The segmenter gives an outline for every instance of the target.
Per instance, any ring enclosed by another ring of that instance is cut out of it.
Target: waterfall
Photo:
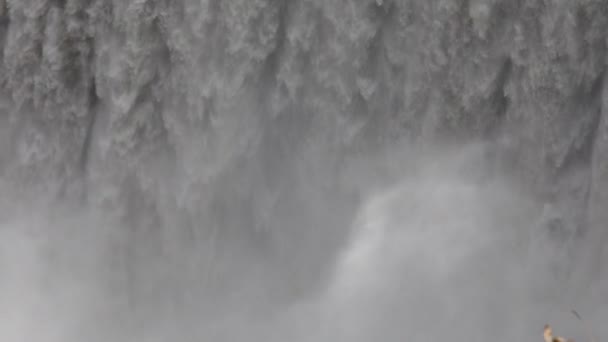
[[[0,209],[2,316],[8,341],[46,339],[50,341],[182,339],[220,341],[415,339],[448,338],[422,319],[437,320],[436,328],[463,330],[453,336],[459,339],[536,338],[547,318],[557,320],[574,335],[581,330],[564,315],[574,305],[593,322],[602,322],[608,214],[608,123],[605,88],[608,12],[605,1],[463,0],[0,0]],[[388,279],[404,279],[409,272],[422,282],[397,291]],[[373,292],[381,292],[383,298],[363,304]],[[375,316],[389,314],[391,307],[395,314],[383,323]],[[343,326],[355,329],[352,336],[341,335]],[[326,317],[332,313],[346,316],[338,322]],[[442,282],[451,282],[467,289],[459,291]],[[369,306],[369,312],[351,313]]]

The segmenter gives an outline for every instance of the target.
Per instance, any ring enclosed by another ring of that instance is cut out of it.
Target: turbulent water
[[[568,311],[578,309],[601,337],[606,335],[606,253],[603,246],[608,240],[608,96],[604,89],[608,46],[608,2],[595,0],[0,0],[0,338],[9,341],[309,341],[540,340],[543,323],[554,323],[558,332],[585,341],[584,329]]]

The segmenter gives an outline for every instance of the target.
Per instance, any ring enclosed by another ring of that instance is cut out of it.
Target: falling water
[[[603,0],[556,1],[522,0],[128,0],[0,0],[0,337],[8,341],[312,341],[540,340],[544,323],[552,323],[559,334],[585,340],[583,327],[568,311],[576,308],[601,337],[606,336],[606,230],[608,199],[608,119],[605,88],[608,6]]]

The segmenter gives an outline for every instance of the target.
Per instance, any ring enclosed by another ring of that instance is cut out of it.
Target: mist
[[[2,224],[2,336],[8,341],[40,340],[45,341],[165,341],[169,340],[250,341],[384,341],[453,339],[458,340],[540,340],[544,323],[552,323],[560,334],[586,340],[584,327],[569,311],[576,308],[600,335],[603,328],[605,281],[599,278],[590,284],[573,278],[572,236],[547,224],[552,218],[548,209],[502,174],[486,153],[487,145],[480,143],[455,147],[414,150],[401,146],[353,162],[342,181],[357,185],[361,197],[343,227],[326,227],[343,233],[343,238],[322,262],[323,272],[311,272],[301,283],[271,284],[289,278],[292,270],[274,261],[254,258],[236,244],[225,244],[229,257],[199,261],[196,272],[183,266],[192,264],[193,253],[183,246],[163,244],[164,251],[144,250],[155,243],[151,234],[142,244],[138,262],[134,242],[124,242],[123,227],[92,211],[77,211],[73,204],[58,204],[6,214]],[[314,266],[323,247],[311,248],[308,253],[297,254],[287,265]],[[210,271],[200,272],[207,265],[231,283],[220,290],[209,285]],[[318,230],[311,238],[320,246],[329,233]],[[320,217],[317,222],[337,221],[330,217]],[[281,294],[275,289],[291,290],[289,295]]]

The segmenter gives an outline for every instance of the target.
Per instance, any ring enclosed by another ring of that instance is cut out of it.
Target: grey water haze
[[[308,342],[351,341],[541,341],[543,324],[551,322],[557,334],[588,342],[583,325],[569,311],[575,308],[591,326],[599,341],[608,336],[608,253],[608,96],[605,77],[608,47],[608,2],[601,0],[73,0],[0,0],[0,339],[7,342],[146,341]]]

